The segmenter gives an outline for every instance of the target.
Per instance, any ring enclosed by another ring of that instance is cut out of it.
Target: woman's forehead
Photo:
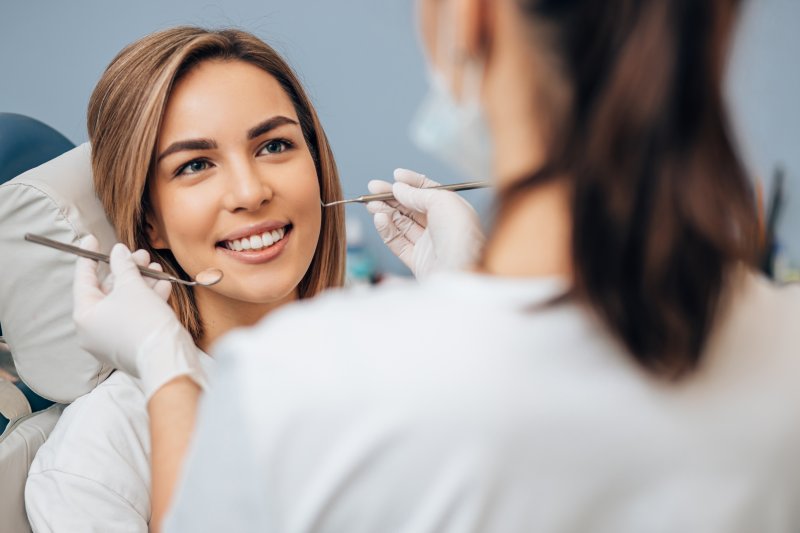
[[[255,65],[241,61],[208,60],[201,63],[184,75],[174,87],[168,101],[161,127],[161,137],[193,135],[207,136],[209,132],[215,132],[219,135],[249,130],[254,124],[272,116],[284,116],[297,120],[297,113],[289,96],[274,76]]]

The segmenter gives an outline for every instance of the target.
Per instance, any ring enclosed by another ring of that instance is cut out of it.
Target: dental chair
[[[46,162],[75,147],[70,141],[54,129],[30,117],[13,113],[0,113],[0,184],[4,183],[28,170]],[[4,433],[13,416],[18,417],[20,413],[28,414],[42,410],[54,403],[37,395],[22,381],[15,383],[15,391],[8,382],[0,383],[0,394],[4,399],[0,404],[0,436]],[[5,359],[8,355],[4,345],[0,345],[1,354]],[[0,341],[3,341],[2,325],[0,323]]]
[[[24,172],[56,157],[73,148],[74,144],[58,132],[41,122],[27,116],[11,113],[0,113],[0,184],[5,182]]]
[[[89,392],[112,372],[78,347],[72,319],[72,282],[75,256],[25,241],[23,236],[29,232],[74,245],[89,232],[98,237],[102,251],[108,252],[117,239],[93,190],[89,144],[83,144],[0,185],[0,323],[18,374],[25,386],[51,406],[36,412],[16,385],[0,379],[0,406],[8,423],[0,438],[0,533],[21,533],[30,531],[24,504],[24,489],[28,470],[36,452],[52,430],[66,404]],[[9,170],[0,168],[0,178],[16,171],[14,165],[29,156],[13,150]],[[0,146],[4,138],[0,113]],[[5,164],[0,156],[0,167]]]

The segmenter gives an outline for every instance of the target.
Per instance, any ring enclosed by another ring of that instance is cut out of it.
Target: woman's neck
[[[235,328],[251,326],[255,324],[262,318],[279,307],[296,300],[298,296],[296,290],[278,301],[267,303],[252,303],[232,299],[213,291],[201,288],[195,290],[195,298],[199,313],[202,318],[204,332],[197,345],[204,351],[208,353],[211,346],[222,336]]]

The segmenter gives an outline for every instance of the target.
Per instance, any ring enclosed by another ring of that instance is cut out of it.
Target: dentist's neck
[[[487,62],[483,90],[484,109],[492,132],[494,156],[494,173],[498,190],[516,181],[532,175],[544,165],[548,156],[547,149],[560,125],[555,122],[569,106],[569,90],[554,76],[546,76],[552,67],[529,48],[527,30],[518,25],[516,6],[498,9],[497,18],[498,30]],[[571,196],[568,179],[561,178],[532,188],[518,197],[498,214],[495,227],[485,250],[483,266],[488,273],[506,276],[571,276]]]

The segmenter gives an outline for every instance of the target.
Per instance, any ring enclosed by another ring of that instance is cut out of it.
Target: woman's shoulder
[[[76,476],[94,481],[123,493],[127,492],[124,487],[129,484],[131,479],[148,480],[149,431],[145,397],[135,380],[120,372],[116,372],[89,393],[77,399],[65,409],[55,428],[37,454],[31,467],[29,475],[56,473]]]
[[[146,400],[138,381],[122,372],[116,371],[94,389],[76,400],[65,409],[48,442],[63,439],[83,439],[92,438],[98,429],[104,432],[106,428],[113,428],[118,431],[126,427],[134,429],[143,422],[147,424]]]
[[[49,438],[37,453],[29,472],[25,490],[25,500],[28,516],[34,529],[51,531],[84,530],[113,530],[122,522],[129,531],[146,531],[150,513],[149,435],[145,399],[135,380],[117,371],[89,393],[79,398],[66,408]]]

